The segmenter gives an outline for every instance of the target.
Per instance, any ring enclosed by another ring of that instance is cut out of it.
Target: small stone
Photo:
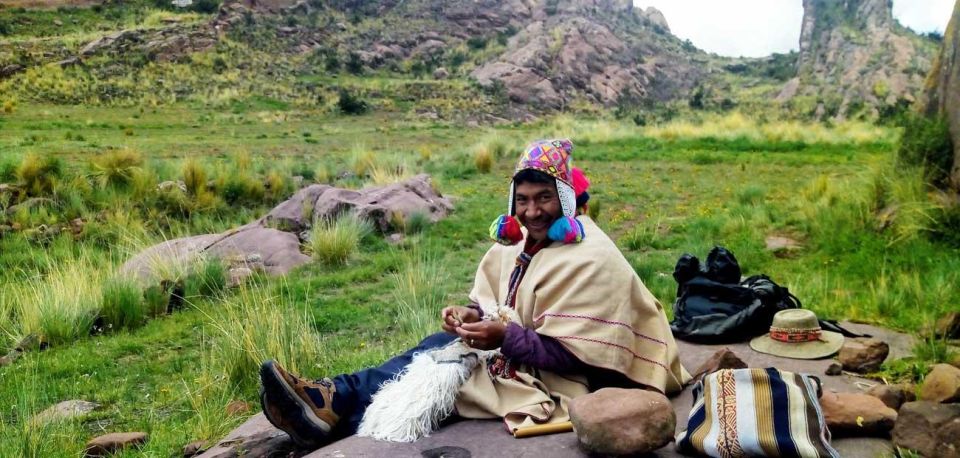
[[[230,416],[242,415],[251,411],[251,406],[247,402],[240,400],[234,400],[227,405],[225,409],[227,415]]]
[[[825,371],[825,374],[831,376],[836,376],[841,374],[843,368],[841,364],[834,362],[829,365]]]
[[[147,441],[147,434],[142,432],[128,432],[126,433],[111,433],[94,438],[87,443],[85,449],[85,457],[105,457],[125,448],[132,447],[138,447]]]
[[[433,71],[433,78],[438,80],[445,79],[449,77],[449,73],[444,67],[440,67]]]
[[[957,452],[960,448],[960,432],[958,432],[958,423],[960,423],[960,404],[943,404],[925,401],[904,403],[900,409],[898,419],[892,431],[892,439],[895,446],[916,451],[927,457],[956,457],[960,456]]]
[[[767,251],[773,252],[775,255],[779,256],[788,254],[801,248],[801,244],[797,241],[787,237],[781,236],[767,236],[765,242]]]
[[[935,324],[934,329],[936,336],[954,339],[960,338],[960,312],[949,312],[942,316]]]
[[[838,435],[859,436],[879,436],[884,435],[892,429],[897,419],[897,411],[885,405],[880,399],[866,394],[826,392],[820,397],[820,402],[827,425],[831,432]]]
[[[32,420],[36,424],[43,424],[59,420],[63,420],[83,415],[91,412],[100,407],[99,404],[82,400],[67,400],[54,405],[35,415]]]
[[[234,288],[240,286],[246,279],[254,274],[253,270],[249,268],[245,267],[234,267],[229,270],[228,275],[227,288]]]
[[[721,369],[740,369],[747,368],[746,363],[741,360],[733,351],[728,348],[724,348],[716,352],[703,363],[693,374],[692,380],[696,380],[702,376],[709,374]]]
[[[906,402],[910,402],[916,399],[913,386],[905,384],[895,384],[893,385],[882,384],[874,386],[865,393],[881,400],[887,406],[898,411],[902,404]]]
[[[839,352],[838,358],[844,370],[860,373],[876,372],[889,354],[889,346],[884,342],[874,338],[846,338]]]
[[[63,26],[63,22],[58,19],[54,19],[53,24],[59,27],[62,26]]]
[[[945,403],[960,402],[960,369],[951,365],[945,364],[936,364],[924,379],[920,389],[920,400]]]
[[[199,455],[205,451],[208,446],[207,441],[199,440],[190,443],[184,446],[183,451],[183,458],[191,458],[195,456]]]
[[[588,452],[599,454],[643,454],[659,449],[672,441],[676,423],[675,412],[669,400],[662,394],[651,391],[636,389],[604,388],[595,392],[575,398],[570,402],[570,416],[581,447]]]
[[[404,235],[401,233],[393,233],[388,236],[387,235],[386,241],[390,244],[395,245],[401,243],[404,239]]]

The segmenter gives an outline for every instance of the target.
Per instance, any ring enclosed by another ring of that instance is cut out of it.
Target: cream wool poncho
[[[592,366],[616,371],[639,383],[669,394],[680,391],[690,376],[679,362],[678,351],[661,304],[652,295],[614,244],[588,216],[579,216],[586,235],[581,243],[569,244],[554,243],[534,255],[518,288],[515,310],[521,325],[556,339],[581,361]],[[555,423],[569,420],[567,405],[572,398],[588,392],[585,376],[553,373],[524,366],[513,367],[500,356],[481,361],[461,388],[456,401],[457,413],[466,418],[503,418],[509,430],[540,423]],[[523,243],[511,246],[494,245],[481,260],[470,297],[489,314],[495,315],[506,299],[509,279]]]

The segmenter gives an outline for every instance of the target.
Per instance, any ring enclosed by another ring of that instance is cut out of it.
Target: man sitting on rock
[[[572,144],[568,139],[532,142],[521,156],[510,186],[507,214],[500,216],[489,229],[497,242],[481,260],[467,307],[446,307],[441,313],[443,333],[431,335],[414,348],[380,366],[316,381],[303,380],[286,372],[274,361],[265,362],[261,369],[263,410],[268,420],[303,446],[318,446],[333,439],[355,433],[374,394],[412,362],[414,354],[446,346],[458,338],[483,356],[456,394],[456,413],[463,418],[502,418],[510,430],[537,424],[569,421],[568,404],[571,399],[606,386],[646,388],[668,394],[678,392],[690,377],[679,362],[677,347],[660,304],[647,289],[614,244],[584,212],[587,203],[589,183],[580,170],[571,167]]]

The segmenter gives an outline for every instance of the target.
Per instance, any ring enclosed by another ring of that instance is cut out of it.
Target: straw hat
[[[774,317],[768,334],[754,338],[750,343],[750,347],[756,351],[783,357],[798,359],[816,359],[829,356],[837,352],[841,347],[844,341],[843,335],[835,332],[821,330],[817,317],[812,311],[803,309],[789,309],[778,312]]]

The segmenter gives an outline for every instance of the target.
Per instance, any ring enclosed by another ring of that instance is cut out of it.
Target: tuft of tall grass
[[[70,263],[59,263],[52,265],[45,275],[20,286],[11,288],[4,294],[10,294],[16,302],[17,332],[20,336],[35,334],[41,336],[52,345],[67,343],[88,335],[100,309],[102,274],[91,259],[79,259]]]
[[[345,264],[358,249],[360,241],[374,230],[372,224],[354,213],[350,213],[332,221],[321,221],[314,225],[310,233],[309,241],[312,252],[314,258],[326,264]]]
[[[193,196],[198,196],[206,192],[207,174],[206,170],[202,163],[196,159],[190,158],[182,165],[182,172],[183,180],[186,186],[188,193]]]
[[[320,164],[314,171],[314,180],[316,183],[327,184],[331,183],[333,176],[330,170],[326,164]]]
[[[351,149],[349,165],[352,171],[358,177],[364,177],[374,168],[375,162],[375,157],[373,152],[361,144],[357,144]]]
[[[484,144],[474,148],[473,157],[474,164],[478,171],[482,173],[489,173],[492,169],[494,162],[494,155]]]
[[[99,315],[104,319],[106,326],[112,329],[131,329],[136,328],[144,324],[150,316],[149,312],[143,299],[143,293],[135,281],[125,278],[117,277],[105,281],[102,288],[102,296]]]
[[[274,202],[284,198],[291,194],[294,186],[292,181],[288,175],[284,174],[274,168],[268,172],[265,178],[264,183],[266,197],[271,201]]]
[[[216,297],[223,293],[226,289],[227,276],[228,274],[226,266],[219,259],[212,257],[201,260],[194,264],[191,270],[184,279],[184,287],[186,296]]]
[[[55,187],[58,180],[63,176],[64,170],[64,162],[60,158],[50,155],[29,154],[24,156],[16,171],[16,177],[26,189],[28,194],[35,196],[49,195]]]
[[[192,385],[183,380],[183,392],[192,413],[186,424],[187,428],[191,433],[191,437],[200,440],[218,440],[226,435],[235,425],[236,421],[226,418],[224,414],[226,407],[232,400],[236,399],[237,391],[235,386],[223,383],[223,376],[213,373],[212,369],[218,366],[218,362],[213,360],[213,352],[209,351],[204,354],[203,369]]]
[[[256,386],[259,364],[268,359],[275,359],[288,370],[302,375],[306,369],[315,366],[321,355],[320,339],[308,314],[301,311],[290,293],[283,288],[276,292],[270,291],[265,286],[247,283],[240,287],[238,294],[224,300],[211,317],[211,326],[217,330],[210,361],[231,385],[249,388]]]
[[[412,177],[413,173],[404,161],[398,161],[394,164],[388,163],[375,165],[369,169],[369,182],[375,185],[385,185],[405,181]]]
[[[417,249],[405,253],[401,268],[395,273],[391,274],[393,293],[398,309],[396,316],[397,323],[404,332],[421,339],[437,330],[440,311],[445,304],[448,287],[448,274],[437,255]]]
[[[120,149],[110,151],[102,154],[94,159],[91,164],[100,187],[105,188],[109,186],[114,186],[125,187],[131,184],[141,169],[144,161],[142,154],[138,151],[131,149]]]

